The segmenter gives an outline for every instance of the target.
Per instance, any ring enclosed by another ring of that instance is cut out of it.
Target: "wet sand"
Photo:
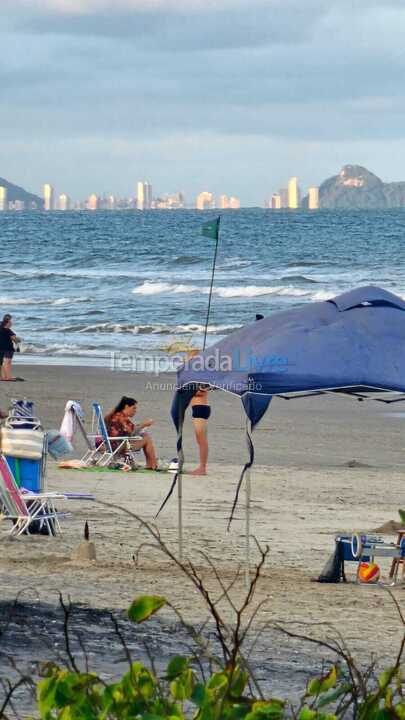
[[[401,627],[395,607],[384,588],[349,584],[325,585],[311,582],[312,577],[318,575],[332,550],[336,532],[369,531],[398,516],[397,509],[405,506],[403,489],[405,469],[405,425],[400,404],[388,407],[376,402],[361,403],[344,398],[325,397],[292,401],[274,400],[267,415],[255,433],[256,462],[252,477],[252,534],[270,550],[256,598],[265,602],[255,622],[312,623],[307,632],[321,636],[333,634],[330,629],[316,623],[332,623],[364,663],[373,654],[387,662],[401,640]],[[171,476],[161,473],[128,473],[61,470],[50,460],[48,470],[48,490],[90,492],[108,506],[86,501],[62,501],[57,508],[70,513],[64,522],[61,538],[29,537],[9,541],[6,522],[0,524],[0,573],[3,602],[11,601],[20,592],[24,601],[57,605],[59,591],[70,595],[72,601],[100,611],[126,608],[136,594],[152,592],[166,596],[189,620],[200,620],[205,615],[201,599],[186,577],[157,550],[145,545],[135,566],[133,557],[140,545],[149,540],[134,518],[110,506],[119,505],[151,522],[170,485]],[[215,580],[204,555],[208,555],[227,582],[244,560],[245,537],[244,494],[229,533],[226,528],[235,488],[246,453],[243,416],[239,401],[224,393],[212,393],[213,414],[210,423],[210,471],[207,478],[183,477],[185,554],[197,565],[208,587],[215,590]],[[98,399],[107,410],[124,394],[139,399],[139,418],[155,417],[153,432],[160,458],[169,459],[174,456],[175,438],[169,415],[174,376],[157,377],[111,372],[103,369],[19,366],[26,383],[0,386],[0,408],[19,391],[34,401],[45,428],[58,428],[67,398],[81,401],[90,422],[90,401]],[[174,495],[156,522],[164,541],[177,552],[177,499]],[[81,540],[86,519],[97,551],[97,562],[80,565],[73,557]],[[312,654],[299,642],[282,671],[301,678]],[[276,665],[284,642],[263,635],[259,656]],[[186,467],[193,468],[198,459],[189,422],[185,434]],[[244,595],[243,575],[231,593],[237,601]],[[403,607],[405,594],[399,586],[393,592]],[[380,562],[386,578],[390,560]],[[353,579],[354,565],[347,565],[349,579]],[[229,621],[232,612],[222,604]],[[165,611],[161,617],[170,621],[171,615]],[[77,442],[77,457],[83,448]]]

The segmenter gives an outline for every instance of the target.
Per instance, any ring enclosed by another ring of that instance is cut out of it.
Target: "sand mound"
[[[382,525],[370,531],[374,533],[385,534],[396,534],[400,530],[404,528],[403,523],[393,520],[391,520],[386,522]]]

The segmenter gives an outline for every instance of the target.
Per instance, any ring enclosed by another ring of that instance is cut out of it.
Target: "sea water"
[[[32,361],[109,365],[114,352],[138,357],[166,355],[173,343],[201,347],[206,316],[215,241],[201,235],[201,224],[219,213],[186,211],[152,211],[28,213],[0,213],[0,312],[13,314],[15,332],[23,339],[21,359]],[[323,301],[353,287],[373,283],[405,297],[405,211],[305,211],[271,211],[256,208],[221,212],[221,228],[207,343],[212,344],[242,325],[254,321],[256,313],[267,315],[312,301]]]

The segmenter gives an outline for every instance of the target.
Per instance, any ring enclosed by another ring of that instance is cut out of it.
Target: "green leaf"
[[[51,716],[51,711],[54,707],[55,691],[57,683],[57,679],[54,677],[47,678],[39,682],[37,686],[37,695],[38,707],[42,720],[48,720]]]
[[[391,667],[387,669],[379,676],[378,680],[378,684],[380,688],[381,689],[385,689],[390,683],[394,676],[394,669],[395,668]]]
[[[194,675],[192,670],[188,669],[181,674],[178,678],[172,681],[170,685],[170,689],[174,699],[182,702],[191,698],[193,692],[194,686]]]
[[[207,683],[207,687],[212,690],[219,690],[225,689],[228,685],[228,677],[226,673],[222,673],[218,672],[213,674]]]
[[[392,713],[388,710],[383,709],[379,709],[373,716],[373,720],[391,720],[392,718]]]
[[[394,706],[394,710],[396,715],[399,719],[400,720],[405,720],[405,702],[400,702]]]
[[[197,707],[202,708],[208,704],[212,700],[212,695],[203,683],[197,683],[194,688],[191,699]]]
[[[275,699],[270,700],[272,701],[259,701],[254,703],[250,711],[246,716],[245,720],[280,720],[284,717],[285,709],[285,702]]]
[[[167,667],[166,673],[166,677],[170,680],[174,679],[188,668],[189,661],[185,657],[179,656],[175,656],[169,663]]]
[[[335,689],[328,693],[322,696],[317,702],[317,707],[320,708],[325,706],[336,701],[340,697],[351,690],[353,688],[347,683],[340,685]]]
[[[316,696],[329,690],[334,687],[335,687],[337,679],[337,670],[336,666],[332,666],[329,672],[324,676],[310,680],[307,687],[307,695],[312,696]]]
[[[242,671],[238,666],[233,673],[231,685],[230,692],[232,696],[237,698],[241,697],[247,684],[249,680],[249,676],[247,672]]]
[[[316,719],[318,714],[317,711],[311,710],[308,706],[304,706],[301,711],[299,715],[299,720],[314,720]]]
[[[234,703],[230,706],[230,710],[226,714],[226,718],[230,720],[247,720],[251,714],[249,711],[250,707],[249,703]],[[263,716],[256,716],[255,714],[254,718],[259,717],[263,719]],[[218,713],[214,717],[218,718]]]
[[[138,597],[134,600],[129,608],[128,613],[129,619],[135,623],[142,623],[162,608],[166,603],[165,597],[157,596],[150,596],[147,595]]]

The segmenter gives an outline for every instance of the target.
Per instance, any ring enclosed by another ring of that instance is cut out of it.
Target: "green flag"
[[[202,225],[201,231],[203,236],[216,240],[218,240],[219,235],[220,215],[215,219],[207,222]]]

